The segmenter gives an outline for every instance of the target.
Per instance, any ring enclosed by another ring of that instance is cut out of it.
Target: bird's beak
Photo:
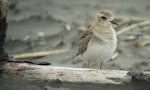
[[[118,23],[114,21],[110,21],[112,24],[119,25]]]

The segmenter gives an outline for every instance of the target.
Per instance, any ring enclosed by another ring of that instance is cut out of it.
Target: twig
[[[146,40],[142,42],[137,42],[134,44],[138,47],[143,47],[149,44],[150,44],[150,40]]]
[[[125,40],[128,40],[126,41],[131,40],[135,40],[136,38],[136,36],[135,35],[132,35],[125,37]]]
[[[148,26],[143,27],[142,31],[145,31],[150,30],[150,25]]]
[[[28,53],[21,54],[17,55],[13,55],[14,58],[16,59],[27,58],[40,57],[41,57],[53,54],[63,53],[68,51],[68,49],[60,49],[62,50],[58,50],[44,51],[40,52]]]
[[[143,34],[140,32],[134,31],[136,32],[129,32],[125,33],[129,36],[131,35],[132,37],[132,35],[137,36],[139,36]]]
[[[134,23],[138,23],[146,20],[150,20],[150,18],[138,17],[132,17],[122,16],[118,16],[117,15],[116,20],[120,21],[124,21],[129,20]]]
[[[118,57],[119,53],[117,52],[115,52],[111,58],[111,60],[113,60]]]
[[[6,62],[19,63],[26,63],[36,65],[51,65],[51,63],[42,61],[35,61],[23,60],[7,60],[9,61],[4,61]]]
[[[142,46],[144,46],[150,44],[150,40],[147,40],[142,42]]]
[[[117,34],[118,35],[119,35],[125,32],[133,29],[133,28],[140,27],[145,25],[150,24],[150,21],[146,21],[142,22],[139,23],[135,24],[134,24],[128,27],[124,28],[123,29],[118,31]]]
[[[149,44],[150,44],[150,40],[146,40],[144,41],[137,41],[131,44],[127,45],[127,47],[135,46],[138,47],[143,47]]]

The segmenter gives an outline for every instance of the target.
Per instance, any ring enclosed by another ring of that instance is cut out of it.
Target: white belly
[[[93,61],[97,61],[101,63],[103,62],[103,63],[109,60],[113,54],[116,48],[117,43],[116,45],[116,43],[110,44],[106,44],[92,43],[94,44],[90,44],[88,45],[86,53],[83,54],[83,59],[86,60],[93,62]]]

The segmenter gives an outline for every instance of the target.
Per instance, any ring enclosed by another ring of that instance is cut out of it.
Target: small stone
[[[41,31],[40,32],[39,31],[37,35],[39,36],[37,37],[44,37],[45,35],[45,33]]]
[[[66,30],[69,31],[71,30],[71,27],[68,23],[65,27]]]

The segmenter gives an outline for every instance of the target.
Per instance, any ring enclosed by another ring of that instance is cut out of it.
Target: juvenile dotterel
[[[114,22],[114,16],[112,12],[108,10],[104,10],[102,11],[101,11],[96,15],[94,24],[89,28],[85,31],[83,33],[79,41],[78,51],[77,58],[76,56],[75,60],[87,60],[88,62],[88,68],[90,64],[90,62],[95,62],[93,61],[98,60],[100,64],[100,70],[102,67],[103,63],[104,63],[110,59],[114,52],[117,46],[117,40],[115,31],[112,26],[112,24],[118,24]]]

